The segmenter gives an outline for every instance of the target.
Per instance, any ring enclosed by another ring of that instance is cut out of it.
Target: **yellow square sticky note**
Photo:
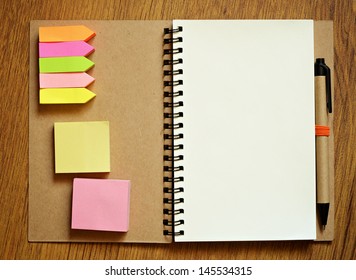
[[[77,173],[100,172],[110,172],[110,144],[109,121],[95,121],[93,122],[58,122],[54,124],[55,156],[55,173]]]

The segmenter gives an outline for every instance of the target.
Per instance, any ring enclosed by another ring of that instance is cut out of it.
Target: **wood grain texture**
[[[339,0],[312,1],[308,0],[290,1],[272,0],[228,1],[186,1],[178,0],[144,1],[50,0],[45,1],[35,0],[3,0],[1,9],[2,29],[0,33],[0,91],[1,95],[0,158],[0,259],[356,259],[356,199],[355,195],[356,179],[356,119],[355,38],[355,14],[353,10],[353,1]],[[309,19],[334,21],[335,71],[334,83],[335,95],[334,129],[335,137],[335,241],[323,243],[305,241],[281,242],[245,242],[197,243],[162,245],[146,244],[38,243],[27,243],[28,187],[28,71],[29,49],[29,21],[36,19],[162,19]]]

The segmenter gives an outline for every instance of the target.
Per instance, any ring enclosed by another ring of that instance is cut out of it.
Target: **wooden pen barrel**
[[[317,190],[317,203],[329,203],[329,182],[328,161],[329,163],[328,154],[328,136],[316,136],[316,166]],[[316,125],[328,126],[328,117],[326,95],[326,87],[325,76],[315,76],[315,121]]]

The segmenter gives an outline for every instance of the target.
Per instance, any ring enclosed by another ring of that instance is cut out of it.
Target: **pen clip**
[[[325,63],[326,68],[327,68],[326,85],[327,102],[327,107],[329,111],[329,113],[332,113],[332,103],[331,86],[331,78],[330,69]]]
[[[324,58],[317,58],[314,66],[315,74],[315,76],[325,76],[326,88],[326,95],[328,112],[331,113],[332,113],[332,104],[331,85],[331,78],[330,69],[325,63],[325,62]]]

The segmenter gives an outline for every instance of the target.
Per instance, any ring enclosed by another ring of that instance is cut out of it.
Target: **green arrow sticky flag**
[[[71,57],[62,57],[40,58],[39,61],[39,65],[40,73],[52,73],[73,72],[84,72],[91,68],[94,64],[92,61],[83,56],[73,56]]]

